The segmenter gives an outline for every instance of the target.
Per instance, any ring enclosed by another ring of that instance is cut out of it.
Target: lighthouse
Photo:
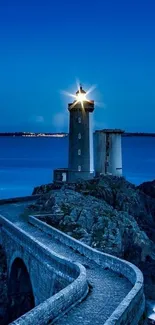
[[[101,174],[107,175],[122,176],[122,150],[121,139],[124,132],[120,129],[108,129],[98,130],[94,132],[94,146],[92,142],[92,132],[90,122],[90,113],[93,113],[94,109],[94,100],[88,100],[86,91],[80,85],[75,95],[71,95],[75,98],[73,102],[68,104],[69,118],[69,139],[68,162],[68,168],[59,168],[54,170],[53,179],[55,183],[75,183],[82,179],[83,180],[88,180],[93,178],[94,176],[97,177]],[[94,161],[94,172],[93,169],[93,159]],[[94,156],[92,155],[94,150]]]
[[[94,110],[94,101],[86,99],[86,93],[83,89],[81,85],[76,93],[76,97],[73,103],[68,104],[69,116],[69,150],[68,173],[68,182],[75,182],[80,179],[84,179],[85,180],[89,179],[94,176],[91,172],[90,142],[90,115]]]

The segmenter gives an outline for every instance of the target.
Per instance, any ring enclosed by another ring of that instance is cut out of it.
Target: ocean
[[[30,195],[34,187],[43,184],[52,182],[53,175],[53,169],[63,167],[67,167],[68,161],[68,137],[59,138],[53,137],[0,137],[0,145],[1,149],[0,158],[0,198],[5,198],[19,196]],[[155,179],[155,137],[122,137],[123,174],[126,178],[126,179],[137,185],[145,181],[151,180]]]

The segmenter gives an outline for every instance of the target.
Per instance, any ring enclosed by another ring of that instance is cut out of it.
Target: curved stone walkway
[[[32,204],[32,200],[31,203],[27,202],[21,203],[17,203],[6,205],[0,206],[0,214],[7,218],[25,231],[39,241],[48,247],[52,251],[69,259],[80,263],[84,265],[86,269],[88,281],[90,285],[90,291],[88,295],[85,300],[74,307],[67,313],[61,318],[54,323],[60,325],[72,325],[76,324],[81,325],[100,325],[104,324],[104,323],[125,297],[131,289],[132,287],[131,283],[125,278],[119,275],[108,269],[104,269],[98,265],[94,262],[79,254],[75,252],[70,248],[59,242],[54,240],[48,235],[33,226],[29,224],[24,222],[19,216],[23,211],[23,210],[28,204]]]

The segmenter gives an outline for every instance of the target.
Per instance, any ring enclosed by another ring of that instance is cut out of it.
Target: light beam
[[[84,112],[84,102],[92,103],[91,102],[88,98],[87,100],[87,95],[91,93],[96,87],[96,85],[91,86],[87,91],[86,93],[83,93],[82,94],[80,86],[81,87],[79,82],[77,82],[78,94],[75,95],[71,93],[64,91],[62,92],[63,94],[71,97],[75,99],[75,100],[71,106],[70,107],[71,109],[77,105],[75,104],[81,103],[81,106]]]

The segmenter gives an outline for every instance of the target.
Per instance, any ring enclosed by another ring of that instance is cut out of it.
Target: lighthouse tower
[[[94,111],[94,100],[87,100],[86,96],[86,92],[82,89],[81,85],[79,89],[76,93],[76,100],[72,103],[68,104],[68,108],[70,116],[69,123],[69,152],[68,175],[68,182],[75,182],[80,179],[85,179],[85,180],[89,179],[93,176],[90,171],[90,133],[89,114]]]

